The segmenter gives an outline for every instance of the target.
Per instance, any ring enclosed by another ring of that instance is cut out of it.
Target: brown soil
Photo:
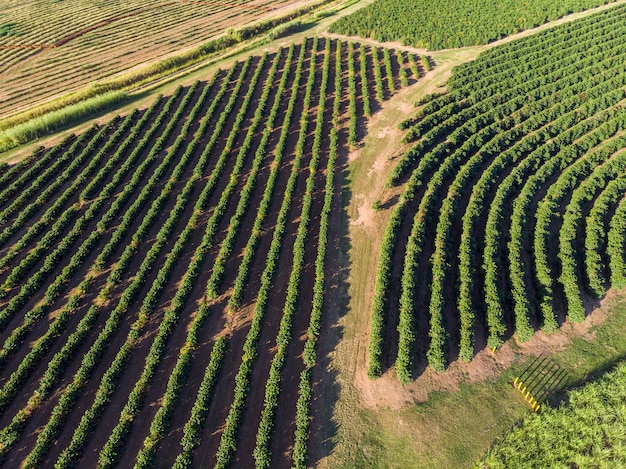
[[[169,4],[162,4],[164,5],[159,5],[155,8],[138,9],[127,14],[114,17],[103,20],[87,27],[79,30],[52,43],[48,44],[26,44],[4,45],[0,45],[0,50],[33,49],[53,49],[64,45],[72,40],[98,29],[120,20],[143,14],[162,7]],[[186,2],[181,0],[181,3],[196,3],[194,2]],[[175,4],[175,2],[171,2],[170,4]]]
[[[359,367],[354,382],[364,405],[369,408],[387,407],[395,410],[409,403],[425,402],[432,391],[457,391],[460,383],[478,382],[497,377],[504,370],[508,368],[520,357],[551,355],[565,348],[576,337],[581,337],[587,340],[593,340],[594,334],[593,329],[604,322],[610,314],[622,292],[610,290],[597,308],[581,323],[577,324],[566,322],[556,333],[548,334],[538,330],[531,340],[522,343],[513,339],[507,342],[494,353],[487,349],[478,352],[469,364],[458,360],[452,363],[444,373],[438,373],[428,369],[411,384],[404,387],[400,385],[393,371],[389,371],[380,378],[372,381],[368,378],[363,367]]]
[[[228,6],[226,7],[233,6],[227,2],[209,2],[197,0],[181,0],[181,3],[186,4],[193,5],[195,4],[199,5],[222,6]],[[272,11],[276,8],[269,7],[264,5],[253,6],[255,5],[250,6],[243,4],[245,5],[236,5],[237,9],[253,11]]]

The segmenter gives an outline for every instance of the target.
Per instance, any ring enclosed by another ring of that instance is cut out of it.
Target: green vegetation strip
[[[127,92],[116,90],[92,97],[78,103],[49,112],[0,131],[0,153],[7,151],[20,145],[31,141],[75,123],[81,119],[85,119],[121,104],[128,99]]]
[[[303,198],[301,214],[293,250],[292,269],[289,278],[283,312],[276,340],[276,352],[271,362],[269,376],[266,383],[264,404],[256,438],[256,444],[253,453],[256,469],[265,469],[271,466],[270,442],[273,433],[275,414],[281,391],[281,374],[287,355],[287,348],[292,339],[291,330],[297,307],[309,224],[311,220],[311,209],[313,202],[313,193],[315,189],[315,178],[320,155],[322,134],[324,127],[324,116],[330,61],[330,41],[326,39],[326,45],[321,82],[319,90],[319,97],[311,159],[309,165],[309,174],[306,181],[306,188]]]
[[[156,445],[165,436],[173,415],[174,408],[186,379],[186,372],[191,362],[193,348],[197,342],[197,337],[199,329],[209,313],[208,305],[203,303],[190,325],[186,342],[181,349],[176,365],[168,380],[167,389],[163,398],[163,404],[157,411],[150,428],[150,433],[144,441],[144,445],[138,455],[135,467],[140,468],[154,467],[155,461]],[[253,167],[248,176],[240,197],[235,216],[231,217],[231,222],[228,233],[231,233],[237,217],[241,218],[245,215],[260,167],[265,158],[267,141],[270,133],[268,129],[273,127],[280,103],[294,48],[291,48],[282,76],[267,122],[265,132],[254,156]],[[255,113],[253,122],[246,136],[246,142],[251,142],[262,120],[267,101],[274,84],[274,78],[282,52],[280,49],[277,53],[265,83],[260,101]],[[212,244],[211,238],[215,236],[218,224],[213,224],[215,228],[207,230],[206,237],[207,241],[200,245],[196,251],[193,262],[188,269],[188,273],[196,272],[195,276],[186,274],[183,280],[183,287],[177,291],[190,291],[191,286],[196,280],[198,269]],[[173,303],[181,305],[178,312],[180,314],[184,305],[182,295],[177,293]],[[232,192],[238,183],[238,178],[234,177],[224,193]],[[172,331],[173,325],[168,326],[165,319],[159,329],[159,339],[163,326]],[[250,148],[250,143],[244,143],[240,150],[244,155]],[[205,290],[207,293],[211,284],[210,279]],[[232,174],[238,176],[237,168]],[[134,392],[137,393],[137,385]],[[210,222],[207,227],[211,226]]]
[[[159,242],[153,244],[136,277],[122,295],[118,305],[110,315],[104,327],[89,351],[84,355],[81,366],[75,375],[73,380],[64,391],[53,413],[53,417],[45,427],[50,429],[39,434],[42,441],[48,443],[58,430],[69,410],[78,398],[80,389],[84,386],[109,343],[112,337],[136,296],[138,291],[145,281],[156,256],[165,241],[163,237]],[[69,342],[50,362],[43,376],[40,380],[38,388],[29,399],[25,407],[18,411],[9,424],[0,433],[0,458],[6,457],[6,453],[13,445],[17,443],[25,426],[34,412],[49,395],[60,374],[64,369],[58,362],[65,362],[69,357],[73,348]],[[160,149],[163,142],[167,140],[176,120],[174,118],[168,125],[161,135],[144,161],[146,165],[151,163]],[[145,186],[150,186],[156,183],[171,163],[174,155],[171,150]],[[187,106],[195,89],[191,88],[178,106],[172,117],[178,117]],[[159,213],[157,209],[147,212],[153,218]],[[43,453],[46,449],[44,444],[38,451]],[[155,121],[155,129],[161,123]],[[163,115],[167,115],[167,109],[165,109]],[[36,452],[33,457],[38,457]]]
[[[69,94],[25,112],[0,120],[0,153],[4,152],[86,118],[102,112],[132,98],[132,90],[143,84],[152,82],[198,63],[217,54],[225,55],[228,51],[238,45],[267,34],[266,40],[271,40],[289,32],[295,26],[289,23],[312,13],[311,21],[316,21],[315,12],[338,0],[321,0],[275,18],[262,21],[252,25],[229,31],[224,35],[193,49],[138,69],[115,78],[102,80],[92,84],[83,90]]]
[[[257,355],[257,346],[261,331],[261,327],[268,305],[269,297],[286,229],[288,215],[304,149],[309,116],[308,117],[315,76],[315,61],[318,38],[314,38],[313,43],[303,109],[300,122],[300,131],[294,160],[274,231],[264,270],[261,277],[261,286],[258,293],[251,325],[243,348],[244,352],[243,358],[235,379],[234,397],[229,411],[216,455],[216,468],[227,468],[237,447],[236,435],[240,426],[245,405],[245,399],[248,394],[254,362]],[[299,61],[299,67],[301,71],[301,64],[307,44],[306,39],[302,46]],[[296,77],[299,77],[301,72],[296,71]]]

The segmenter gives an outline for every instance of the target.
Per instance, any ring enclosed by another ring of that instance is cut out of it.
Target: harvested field
[[[0,25],[5,33],[0,36],[0,81],[3,85],[0,91],[0,115],[8,115],[67,92],[82,88],[92,82],[178,51],[191,48],[223,34],[230,28],[236,28],[312,3],[308,1],[227,0],[218,2],[184,1],[164,1],[86,2],[79,0],[33,0],[25,2],[4,2],[0,10]]]

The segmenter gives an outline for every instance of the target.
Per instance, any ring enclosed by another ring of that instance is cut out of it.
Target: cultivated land
[[[48,99],[83,87],[92,82],[181,50],[191,48],[223,34],[230,28],[240,27],[264,19],[276,16],[313,2],[284,0],[279,2],[230,0],[211,2],[189,0],[159,1],[106,1],[102,2],[35,0],[26,2],[4,1],[0,8],[0,115],[6,116]]]
[[[30,466],[85,464],[83,458],[96,453],[100,466],[186,462],[202,465],[305,465],[312,366],[316,364],[315,343],[319,334],[325,290],[332,287],[332,275],[326,280],[325,258],[337,249],[328,243],[333,194],[342,191],[334,176],[346,164],[342,155],[360,139],[357,125],[383,100],[424,72],[418,56],[326,39],[312,39],[274,53],[255,56],[213,76],[210,83],[197,83],[156,101],[148,110],[134,112],[66,140],[5,172],[2,178],[2,353],[2,456],[5,464]]]
[[[531,29],[570,14],[614,2],[616,0],[565,0],[557,3],[549,0],[495,0],[486,4],[478,0],[442,0],[436,3],[425,0],[375,0],[374,2],[351,15],[344,17],[330,27],[332,32],[365,37],[388,42],[400,41],[404,44],[434,50],[446,49],[486,44],[521,31]]]
[[[291,35],[192,74],[160,88],[161,97],[148,96],[110,116],[55,137],[20,164],[0,168],[0,453],[6,466],[126,466],[304,467],[467,467],[530,409],[510,383],[530,356],[549,355],[569,373],[551,403],[567,399],[562,391],[597,377],[626,356],[626,304],[622,296],[624,203],[622,199],[623,7],[572,15],[583,19],[550,31],[554,23],[490,45],[431,53],[396,44],[389,50],[377,42],[327,34],[328,24],[360,6],[354,5],[335,16],[311,18]],[[496,304],[491,306],[486,268],[489,213],[501,211]],[[493,202],[508,180],[520,183],[502,204]],[[548,277],[540,276],[542,238],[546,243]],[[541,186],[524,209],[527,180]],[[519,252],[523,285],[515,285],[515,253]],[[539,206],[548,211],[547,232],[540,230]],[[515,225],[521,233],[521,248],[512,243]],[[575,289],[562,274],[573,267]],[[528,293],[520,308],[515,288]],[[390,242],[388,226],[397,226],[396,239]],[[33,150],[12,153],[15,162]]]
[[[624,119],[622,115],[625,79],[622,21],[626,8],[620,7],[492,49],[476,60],[458,68],[447,83],[448,93],[424,99],[416,116],[401,124],[407,131],[403,141],[418,143],[402,155],[390,176],[388,185],[406,184],[390,218],[381,253],[372,314],[369,374],[375,377],[388,367],[392,355],[400,381],[406,383],[427,364],[439,372],[458,357],[468,362],[482,348],[497,349],[513,332],[520,341],[527,341],[538,327],[553,333],[566,318],[581,323],[590,307],[606,293],[609,262],[611,285],[618,288],[625,286],[621,212],[613,213],[624,192],[621,180]]]

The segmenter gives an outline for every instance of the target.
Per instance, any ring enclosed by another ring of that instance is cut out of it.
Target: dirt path
[[[363,147],[349,155],[350,173],[345,182],[352,188],[352,197],[345,205],[348,218],[346,235],[351,245],[344,247],[342,268],[350,273],[341,292],[334,300],[337,306],[349,301],[345,315],[340,314],[339,325],[342,339],[334,351],[328,373],[337,375],[337,386],[326,386],[325,391],[329,399],[338,392],[341,396],[335,406],[332,421],[323,429],[315,459],[318,467],[333,467],[335,459],[328,457],[335,443],[329,442],[340,425],[349,426],[349,421],[360,406],[369,409],[400,409],[412,402],[424,402],[432,391],[457,391],[461,382],[476,382],[495,377],[510,366],[519,356],[560,351],[571,343],[574,337],[588,337],[590,329],[604,320],[615,301],[616,292],[609,293],[600,306],[584,323],[577,325],[566,324],[558,333],[549,335],[539,331],[531,341],[520,345],[507,342],[495,355],[488,350],[480,351],[469,365],[456,360],[443,375],[427,370],[411,385],[402,388],[393,372],[388,372],[375,381],[368,379],[366,374],[368,337],[369,314],[373,293],[380,245],[390,210],[375,211],[371,205],[378,200],[385,208],[385,201],[392,200],[398,191],[386,190],[383,186],[393,165],[389,160],[402,152],[403,148],[398,143],[402,134],[396,126],[413,113],[411,103],[424,94],[436,92],[445,86],[454,66],[476,58],[484,50],[588,15],[611,6],[607,5],[594,10],[572,15],[534,29],[523,32],[485,46],[433,52],[403,46],[398,43],[390,44],[395,48],[419,54],[429,54],[434,60],[437,66],[416,84],[392,98],[370,121]],[[383,44],[367,39],[358,39],[364,43],[378,46]],[[345,38],[339,35],[324,33],[330,37]]]

